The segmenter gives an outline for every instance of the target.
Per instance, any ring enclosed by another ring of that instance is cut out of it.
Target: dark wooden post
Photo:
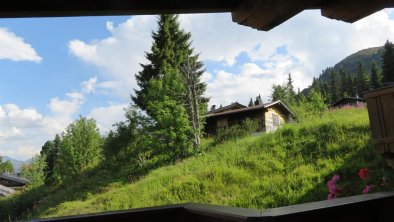
[[[394,168],[394,86],[389,86],[367,93],[364,97],[366,98],[372,134],[372,141],[377,152],[381,153],[391,167]]]

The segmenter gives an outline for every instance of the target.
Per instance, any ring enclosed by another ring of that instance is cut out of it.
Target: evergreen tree
[[[394,82],[394,47],[392,43],[387,40],[384,46],[384,51],[382,57],[382,68],[383,82],[385,83],[390,82]]]
[[[182,97],[185,87],[182,83],[180,73],[175,69],[168,65],[164,71],[165,75],[150,81],[149,88],[145,97],[147,102],[147,109],[156,123],[156,131],[157,139],[159,142],[156,152],[159,156],[157,158],[161,159],[162,163],[169,163],[188,156],[191,152],[192,139],[193,135],[193,130],[189,123],[189,119],[185,107],[179,103]]]
[[[339,73],[340,81],[339,80],[340,84],[340,88],[339,93],[340,97],[347,97],[349,96],[348,92],[348,88],[349,86],[347,82],[347,78],[346,74],[343,69],[340,69]]]
[[[286,86],[286,97],[287,97],[286,99],[289,106],[290,104],[290,106],[295,104],[295,92],[293,84],[294,81],[293,81],[290,73],[289,72]]]
[[[202,63],[198,61],[198,56],[193,54],[193,50],[191,47],[191,34],[181,29],[178,20],[178,15],[160,15],[158,19],[158,30],[152,33],[153,42],[152,44],[151,51],[146,53],[146,57],[149,63],[142,65],[142,70],[136,76],[137,83],[140,88],[139,90],[134,89],[136,95],[131,98],[137,106],[146,111],[147,102],[144,96],[148,90],[149,81],[165,74],[164,71],[169,66],[174,69],[180,71],[182,65],[184,65],[188,60],[195,64],[195,71],[199,78],[204,72]],[[199,94],[202,95],[205,90],[206,86],[203,82],[199,86]]]
[[[254,106],[254,104],[252,99],[251,97],[248,105],[248,107],[250,107]]]
[[[368,75],[364,70],[363,65],[360,61],[358,64],[356,80],[357,94],[357,96],[362,97],[365,91],[371,90],[370,89],[369,82],[370,80]]]
[[[339,87],[337,73],[333,70],[332,69],[330,74],[329,89],[329,94],[331,103],[337,101],[340,97]]]
[[[375,62],[373,62],[371,68],[371,79],[370,81],[371,89],[376,89],[382,86],[381,77],[381,75]]]
[[[142,66],[142,71],[137,74],[136,77],[140,90],[135,90],[135,94],[132,99],[136,105],[147,112],[162,128],[158,128],[159,131],[172,126],[171,125],[165,126],[160,123],[162,117],[156,109],[161,105],[156,106],[152,105],[152,101],[157,101],[156,93],[149,91],[160,90],[165,93],[165,101],[172,101],[176,102],[177,106],[182,106],[188,117],[185,128],[191,128],[193,133],[190,135],[180,135],[178,136],[194,137],[195,147],[198,147],[204,119],[203,118],[207,109],[208,99],[203,97],[206,88],[206,84],[200,81],[202,75],[204,71],[202,63],[198,59],[198,55],[195,55],[191,46],[191,34],[181,29],[179,24],[177,15],[160,15],[158,19],[158,30],[152,33],[153,42],[151,52],[145,53],[148,60],[148,64]],[[174,84],[170,81],[179,81],[180,86],[173,92],[164,89]],[[176,115],[172,115],[174,119],[173,123],[176,123]]]

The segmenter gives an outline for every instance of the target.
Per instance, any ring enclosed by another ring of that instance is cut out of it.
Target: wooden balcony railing
[[[32,221],[58,221],[62,222],[75,221],[113,221],[154,222],[219,222],[320,222],[394,222],[394,192],[383,192],[342,198],[277,208],[261,211],[249,209],[241,208],[217,206],[202,204],[189,203],[185,204],[145,208],[121,211],[64,217],[45,219],[38,219]]]

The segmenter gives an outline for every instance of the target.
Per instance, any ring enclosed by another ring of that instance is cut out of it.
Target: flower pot
[[[381,153],[391,167],[394,168],[394,86],[390,86],[382,88],[367,93],[364,97],[366,99],[370,122],[370,126],[372,133],[372,142],[376,151],[379,153]]]

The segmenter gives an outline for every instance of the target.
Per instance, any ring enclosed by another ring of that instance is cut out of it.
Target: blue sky
[[[137,87],[134,76],[140,69],[139,63],[145,63],[144,52],[150,50],[151,40],[151,31],[156,28],[156,16],[120,16],[116,17],[45,18],[23,19],[0,19],[0,154],[23,160],[39,152],[45,141],[53,139],[55,134],[63,131],[66,126],[81,115],[95,118],[102,133],[107,132],[113,123],[123,119],[123,108],[129,104],[132,89]],[[384,10],[353,24],[349,24],[322,17],[319,11],[305,11],[278,27],[268,32],[262,32],[238,25],[232,22],[230,13],[214,14],[180,15],[181,27],[192,33],[193,46],[207,68],[203,79],[208,83],[207,94],[211,99],[211,105],[225,105],[236,101],[247,103],[251,97],[261,94],[264,101],[268,101],[272,84],[280,84],[284,82],[288,73],[292,73],[296,88],[303,88],[309,85],[313,76],[319,75],[322,69],[335,64],[348,55],[362,49],[382,45],[387,39],[394,41],[394,15],[391,10]]]

